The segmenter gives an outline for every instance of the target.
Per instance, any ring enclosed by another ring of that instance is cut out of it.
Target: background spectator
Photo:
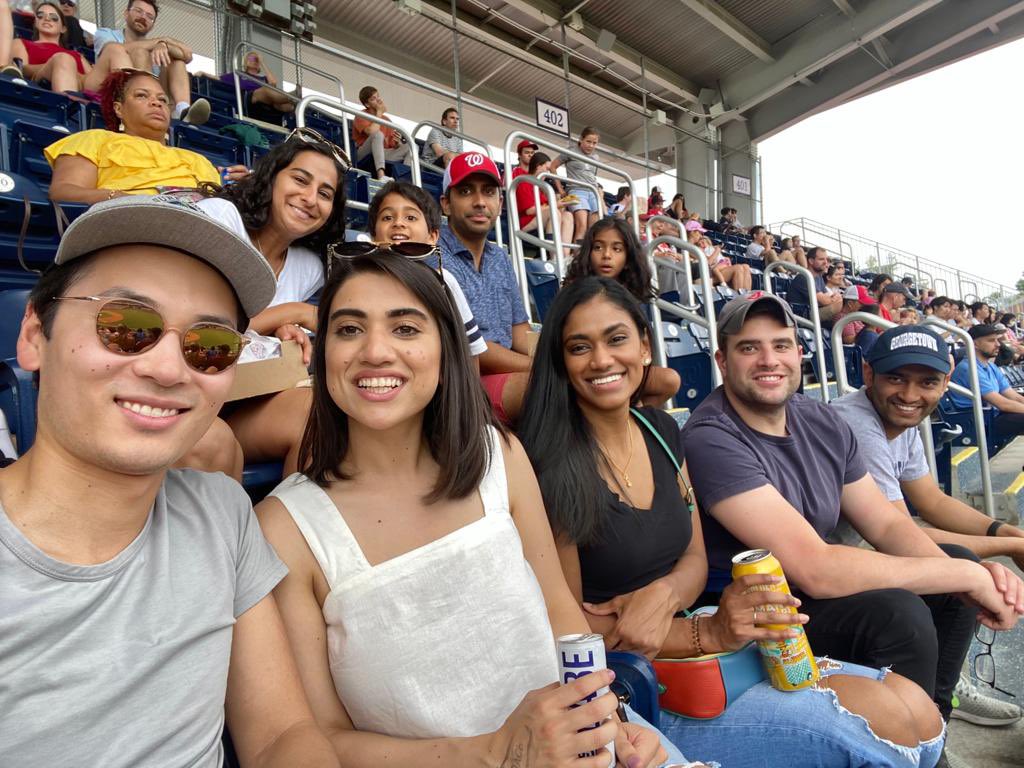
[[[527,139],[522,139],[517,146],[517,152],[518,164],[511,174],[513,178],[528,172],[530,160],[535,152],[539,149],[538,145]],[[560,190],[560,187],[556,186],[556,190]]]
[[[452,159],[463,151],[463,139],[446,131],[459,129],[459,113],[455,107],[450,107],[443,112],[441,119],[442,128],[432,127],[429,132],[425,141],[421,157],[424,163],[446,167]]]
[[[777,259],[777,255],[773,249],[773,244],[767,231],[762,225],[756,225],[750,229],[751,242],[747,245],[746,256],[752,259],[761,259],[767,264]]]
[[[244,75],[239,75],[239,83],[248,103],[247,114],[255,118],[274,123],[280,123],[280,114],[294,112],[295,102],[294,97],[278,89],[278,81],[275,75],[266,65],[259,51],[252,50],[246,53],[244,60]],[[235,76],[232,70],[219,76],[220,81],[233,85]]]
[[[65,38],[66,28],[64,15],[56,2],[41,2],[36,4],[32,40],[26,40],[19,38],[13,39],[10,56],[23,62],[22,69],[26,77],[38,84],[49,80],[51,89],[55,92],[79,91],[84,87],[97,87],[99,73],[93,75],[91,65],[76,51],[66,48]]]
[[[676,193],[673,197],[669,206],[666,211],[666,215],[679,220],[685,220],[689,217],[689,212],[686,207],[685,197],[681,194]]]
[[[567,180],[564,185],[567,193],[576,197],[580,201],[569,206],[574,218],[574,240],[581,240],[589,227],[597,220],[601,209],[597,195],[600,191],[597,175],[597,166],[564,154],[556,158],[551,165],[552,173],[564,164]],[[581,132],[579,140],[574,148],[581,154],[594,160],[598,160],[597,148],[599,143],[599,133],[595,128],[585,127]],[[585,182],[597,189],[598,193],[589,187],[574,186],[573,181]]]
[[[631,211],[632,195],[628,186],[620,186],[617,191],[615,203],[608,208],[607,214],[612,217],[619,219],[631,220]]]
[[[353,122],[353,140],[357,147],[356,158],[358,164],[362,165],[365,159],[372,157],[372,171],[378,179],[385,179],[385,162],[408,163],[411,150],[405,138],[389,126],[384,126],[357,116]],[[386,114],[386,106],[380,92],[374,86],[364,86],[359,92],[359,99],[366,113],[391,121],[391,117]]]
[[[535,203],[536,185],[521,182],[516,189],[516,203],[520,229],[524,231],[551,231],[552,213],[548,206],[546,196],[538,192],[536,198],[540,203],[540,215],[541,229],[538,230],[538,218]],[[572,252],[569,247],[573,232],[573,216],[565,209],[568,204],[561,200],[557,200],[557,215],[560,235],[565,246],[564,255],[571,258]],[[551,158],[543,152],[537,152],[532,155],[528,171],[530,175],[536,176],[550,170]]]
[[[901,283],[888,283],[882,291],[881,299],[879,303],[881,316],[885,319],[893,322],[897,322],[899,317],[898,310],[902,309],[906,304],[909,301],[913,298],[908,289]]]
[[[868,288],[868,292],[875,300],[880,302],[883,290],[892,282],[892,277],[885,273],[878,273],[872,278]]]
[[[813,297],[808,294],[808,287],[803,275],[797,275],[790,285],[787,294],[787,298],[790,304],[809,308],[810,303],[813,299],[818,305],[819,318],[823,321],[831,321],[842,307],[843,299],[843,293],[839,291],[834,291],[825,284],[825,276],[829,267],[829,259],[826,249],[816,245],[807,251],[808,268],[812,273],[815,293]]]
[[[93,36],[83,30],[77,15],[77,0],[59,0],[60,7],[63,14],[66,31],[64,45],[72,49],[83,47],[92,47],[93,41]]]
[[[159,11],[156,0],[129,0],[124,15],[125,29],[97,28],[94,40],[94,47],[99,83],[112,71],[131,67],[154,72],[173,101],[172,117],[198,125],[207,122],[210,112],[210,104],[203,98],[191,104],[189,76],[186,65],[192,61],[192,48],[182,41],[167,37],[148,37],[156,23]]]

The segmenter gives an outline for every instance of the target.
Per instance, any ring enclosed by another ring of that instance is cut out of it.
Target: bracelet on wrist
[[[689,618],[691,625],[691,633],[693,645],[697,652],[698,657],[706,655],[701,643],[700,632],[700,615],[694,615]]]
[[[986,536],[990,537],[994,537],[998,535],[998,530],[1005,524],[1001,521],[996,520],[991,523],[987,529]]]

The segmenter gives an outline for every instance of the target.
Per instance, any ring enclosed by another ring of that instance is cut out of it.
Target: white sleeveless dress
[[[330,589],[323,606],[331,673],[338,694],[357,729],[407,738],[462,737],[492,732],[502,725],[526,692],[558,680],[553,634],[541,589],[523,553],[521,540],[510,514],[504,461],[497,431],[490,429],[491,461],[479,489],[485,516],[432,542],[374,566],[369,565],[342,514],[322,488],[298,473],[284,480],[273,493],[289,511],[321,567]],[[388,490],[380,489],[381,512],[386,515]]]

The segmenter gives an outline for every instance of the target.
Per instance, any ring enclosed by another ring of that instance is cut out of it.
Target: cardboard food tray
[[[234,383],[227,399],[228,402],[278,392],[298,386],[309,380],[309,374],[302,360],[301,348],[295,341],[283,341],[281,347],[281,356],[265,360],[260,360],[237,365]]]

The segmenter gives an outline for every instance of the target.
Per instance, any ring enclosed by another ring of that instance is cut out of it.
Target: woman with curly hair
[[[279,287],[269,307],[251,320],[250,329],[261,334],[274,334],[281,338],[292,338],[302,343],[308,362],[308,339],[300,327],[315,331],[317,327],[316,308],[307,301],[323,286],[329,245],[345,238],[345,174],[350,167],[347,155],[338,147],[310,129],[296,129],[285,142],[275,147],[257,161],[251,173],[236,183],[225,187],[218,196],[200,201],[198,205],[260,251],[274,270]]]
[[[203,183],[219,184],[221,180],[220,172],[203,156],[189,150],[168,146],[167,139],[171,109],[170,100],[158,78],[146,70],[116,70],[104,80],[100,91],[102,112],[107,128],[77,132],[48,146],[43,152],[54,171],[48,196],[53,201],[90,204],[129,194],[155,194],[166,188],[197,188]],[[227,180],[243,179],[248,172],[242,164],[225,168]]]

